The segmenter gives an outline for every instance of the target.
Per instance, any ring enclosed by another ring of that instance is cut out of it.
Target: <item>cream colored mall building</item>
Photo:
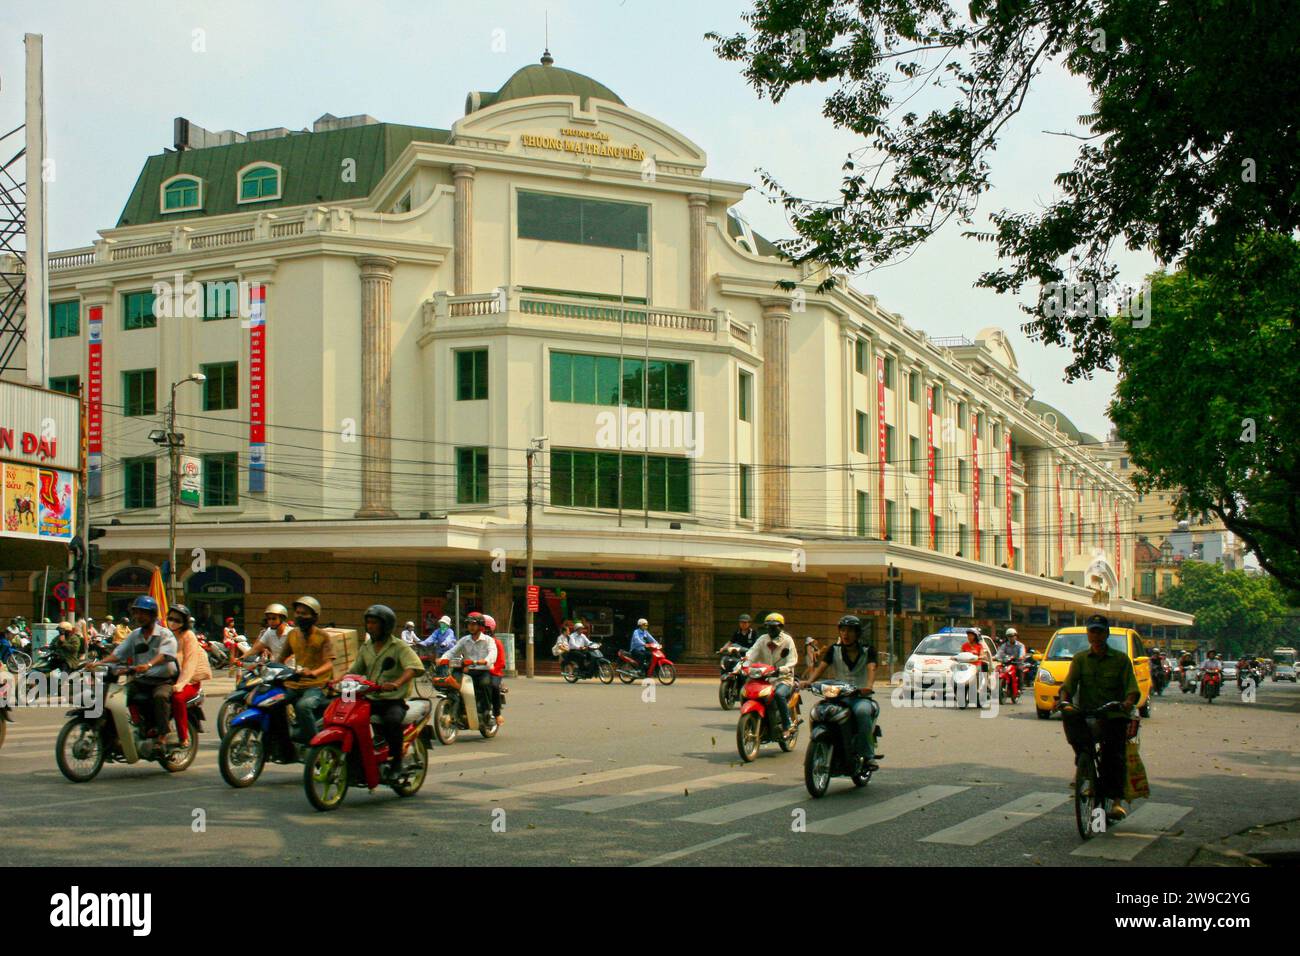
[[[589,78],[546,62],[521,69],[496,93],[473,93],[449,131],[325,115],[311,131],[209,132],[177,119],[174,148],[148,158],[119,222],[90,246],[51,255],[50,380],[58,388],[85,386],[91,401],[93,522],[111,526],[91,613],[119,605],[166,554],[168,457],[147,436],[160,427],[172,384],[199,370],[208,381],[177,388],[177,430],[202,466],[197,507],[182,506],[178,544],[187,600],[204,617],[236,616],[251,629],[265,603],[315,593],[329,621],[355,623],[370,602],[390,603],[404,621],[441,608],[449,589],[496,614],[503,630],[523,632],[527,447],[535,438],[535,557],[542,594],[537,643],[547,649],[555,617],[582,615],[620,644],[641,615],[687,659],[707,660],[742,612],[783,611],[791,633],[827,638],[845,610],[861,609],[882,651],[887,629],[879,587],[892,565],[904,585],[897,633],[909,637],[970,617],[1000,630],[1009,618],[1038,643],[1056,624],[1100,610],[1134,624],[1188,625],[1189,617],[1131,601],[1134,492],[1036,402],[1003,332],[990,327],[965,339],[933,340],[845,282],[818,293],[823,274],[793,267],[730,212],[749,186],[708,177],[705,149]],[[247,284],[247,308],[228,310],[230,282]]]

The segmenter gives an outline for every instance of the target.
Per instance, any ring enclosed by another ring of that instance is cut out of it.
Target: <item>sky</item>
[[[172,119],[181,115],[210,130],[302,129],[326,112],[341,116],[365,112],[383,121],[448,128],[462,114],[467,91],[497,89],[517,68],[537,61],[547,40],[556,64],[586,74],[608,85],[630,106],[675,128],[707,151],[710,177],[756,184],[762,168],[799,196],[834,198],[844,157],[862,142],[822,117],[826,88],[798,88],[775,107],[745,84],[740,65],[718,60],[705,32],[735,33],[749,4],[738,0],[382,0],[219,0],[7,0],[0,11],[0,133],[22,124],[23,33],[43,33],[49,157],[54,160],[48,215],[50,251],[89,245],[99,230],[114,226],[146,158],[171,145]],[[998,264],[993,247],[961,237],[963,228],[951,222],[905,262],[853,278],[853,284],[931,336],[973,335],[986,325],[1006,329],[1025,377],[1039,399],[1063,410],[1079,428],[1104,439],[1114,374],[1065,385],[1068,351],[1031,342],[1019,328],[1025,317],[1014,299],[972,286],[980,273]],[[974,226],[985,229],[991,210],[1036,211],[1053,199],[1055,174],[1069,167],[1078,142],[1045,131],[1077,130],[1076,118],[1090,110],[1085,84],[1052,67],[1035,84],[1021,114],[1008,127],[993,160],[995,188],[982,198]],[[755,229],[773,240],[792,235],[783,212],[754,188],[737,209]],[[1145,254],[1119,255],[1121,280],[1137,281],[1155,265]]]

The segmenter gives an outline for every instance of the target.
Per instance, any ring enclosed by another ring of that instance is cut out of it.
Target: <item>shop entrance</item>
[[[203,572],[194,574],[187,578],[184,585],[185,600],[194,618],[196,631],[205,635],[211,640],[220,640],[226,617],[233,617],[237,633],[248,635],[245,629],[244,585],[242,577],[231,569],[218,566]],[[258,635],[249,636],[250,642]]]

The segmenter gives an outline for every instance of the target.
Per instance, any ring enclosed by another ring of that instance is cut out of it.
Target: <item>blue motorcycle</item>
[[[309,740],[295,741],[287,707],[289,692],[284,683],[299,676],[298,668],[283,664],[272,663],[264,666],[249,688],[246,707],[232,716],[229,730],[223,735],[218,758],[220,772],[226,783],[235,788],[245,788],[257,782],[267,761],[282,764],[295,764],[299,762]]]

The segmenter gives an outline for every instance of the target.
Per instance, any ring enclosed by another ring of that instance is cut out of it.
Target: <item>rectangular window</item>
[[[855,443],[856,451],[861,454],[866,454],[868,449],[868,416],[864,413],[859,411],[855,413]]]
[[[124,493],[124,508],[129,509],[151,509],[156,507],[156,459],[151,456],[142,458],[126,459],[123,463],[125,480]]]
[[[206,377],[203,386],[203,411],[238,409],[238,362],[221,363],[200,365],[200,370]]]
[[[939,551],[947,551],[943,536],[942,516],[936,515],[934,519],[934,530],[935,528],[933,549]]]
[[[231,452],[202,455],[203,484],[203,507],[227,507],[237,505],[239,488],[238,473],[238,453]]]
[[[870,511],[869,496],[867,492],[858,491],[856,494],[856,528],[858,536],[866,537],[869,532],[868,522]]]
[[[993,475],[993,494],[991,504],[992,508],[999,509],[1002,507],[1002,482],[1000,477]]]
[[[486,349],[456,351],[456,395],[458,401],[482,400],[487,398],[488,386],[488,353]]]
[[[521,191],[518,195],[518,238],[531,239],[648,252],[649,209],[647,205]]]
[[[739,420],[747,422],[752,422],[752,397],[753,377],[749,372],[740,371],[738,387],[739,405]]]
[[[886,425],[886,430],[885,457],[887,463],[893,463],[896,459],[895,448],[896,444],[895,429],[893,425]]]
[[[958,407],[958,419],[957,428],[964,430],[969,430],[970,425],[969,418],[969,407],[967,401],[961,401]]]
[[[885,533],[887,539],[893,540],[895,532],[895,502],[887,500],[886,504],[885,517],[886,522]]]
[[[1173,578],[1172,574],[1162,574],[1162,591],[1167,591],[1173,587]]]
[[[1019,523],[1022,519],[1021,515],[1022,499],[1020,495],[1014,494],[1012,496],[1012,520]]]
[[[480,504],[488,502],[488,449],[484,447],[465,447],[456,449],[457,489],[457,504]]]
[[[79,336],[79,322],[80,300],[71,300],[50,303],[50,339]]]
[[[969,527],[964,524],[959,524],[959,540],[960,556],[970,559],[974,556],[971,548],[971,544]]]
[[[943,402],[943,387],[939,384],[934,384],[932,392],[932,407],[937,414],[941,415],[944,407]]]
[[[911,403],[919,403],[920,395],[920,374],[916,372],[912,372],[908,374],[908,398]]]
[[[914,474],[920,474],[924,460],[922,456],[921,440],[917,437],[913,436],[909,438],[909,471]]]
[[[618,454],[614,452],[598,452],[558,449],[551,452],[551,503],[557,506],[614,509],[618,507]],[[632,511],[644,509],[643,481],[648,494],[649,510],[688,513],[690,509],[690,460],[684,457],[625,454],[623,458],[623,509]]]
[[[550,396],[552,401],[617,406],[620,398],[619,361],[616,356],[599,356],[576,353],[550,352],[551,372]],[[643,408],[648,393],[649,409],[656,410],[691,411],[690,363],[651,359],[649,376],[643,375],[645,364],[641,359],[625,359],[622,380],[622,399],[630,407]],[[743,395],[744,381],[742,377],[742,401],[748,414],[750,401]],[[483,397],[486,397],[486,364],[483,365]]]
[[[122,372],[123,390],[123,408],[125,416],[142,416],[155,414],[157,410],[156,401],[156,370],[152,369],[138,370]]]
[[[914,546],[923,547],[925,542],[922,527],[922,518],[920,510],[915,508],[909,509],[910,515],[910,543]]]
[[[884,358],[884,383],[886,388],[891,390],[895,389],[896,359],[891,355]]]
[[[143,292],[127,293],[123,295],[123,308],[124,330],[130,330],[149,328],[155,328],[157,320],[154,311],[155,296],[151,290]]]
[[[996,450],[1000,452],[1002,451],[1001,438],[1001,424],[994,424],[992,427],[992,442]]]
[[[970,484],[969,463],[964,459],[958,459],[958,490],[962,493],[968,493],[970,489]]]
[[[855,368],[856,372],[866,374],[867,358],[867,341],[859,338],[854,340]]]
[[[1154,596],[1156,592],[1155,587],[1156,576],[1154,572],[1143,572],[1141,576],[1142,583],[1141,592],[1144,596]]]
[[[752,519],[752,467],[741,463],[739,467],[739,475],[740,517],[744,519]]]
[[[49,381],[49,386],[50,390],[62,393],[68,395],[78,396],[80,392],[80,385],[79,376],[73,375],[71,376],[52,377]]]
[[[940,485],[945,483],[943,466],[942,449],[936,446],[933,450],[934,462],[935,484]]]
[[[236,280],[217,280],[203,283],[203,308],[202,317],[204,321],[216,320],[237,317],[239,308],[239,286]]]
[[[999,567],[1003,565],[1005,561],[1003,550],[1003,540],[1001,535],[994,535],[994,563]]]

